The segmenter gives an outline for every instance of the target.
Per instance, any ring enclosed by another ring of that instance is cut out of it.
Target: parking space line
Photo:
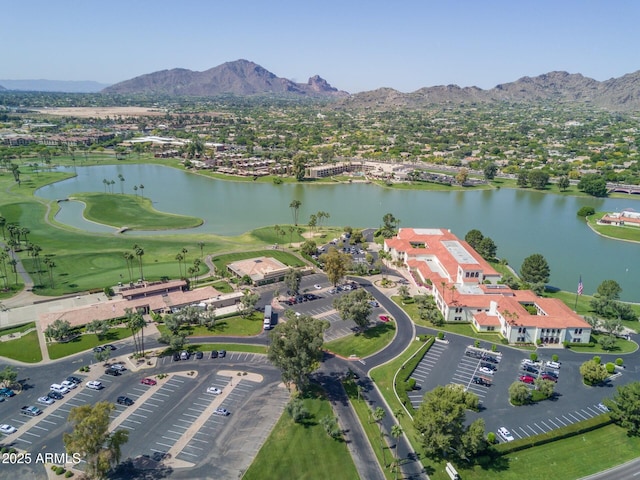
[[[23,439],[20,437],[16,439],[18,440],[16,441],[20,441],[31,444],[34,443],[27,440]]]
[[[517,427],[523,432],[524,436],[523,434],[523,437],[526,437],[530,435],[524,430],[525,429],[521,427]]]
[[[536,423],[535,424],[535,421],[533,425],[537,428],[543,433],[544,433],[547,431],[545,430]]]
[[[541,420],[541,422],[545,427],[549,429],[549,431],[554,429],[552,428],[554,427],[549,427],[545,422]]]
[[[560,428],[560,426],[558,425],[550,419],[548,419],[549,422],[553,424],[555,428]]]
[[[138,414],[137,412],[133,412],[132,414],[131,412],[131,416],[135,416],[139,417],[146,418],[148,417],[146,415]]]
[[[198,416],[193,415],[185,413],[183,413],[182,416],[185,416],[194,418],[198,418]]]
[[[166,397],[170,397],[168,396],[170,395],[159,392],[156,392],[154,396],[156,395],[160,395]]]
[[[190,439],[193,441],[201,442],[202,443],[209,444],[210,442],[208,441],[199,439],[194,437],[194,438]]]
[[[146,409],[143,407],[138,407],[137,410],[140,410],[152,413],[155,411],[153,410]]]
[[[179,438],[175,438],[164,436],[160,437],[162,438],[176,442]]]
[[[27,431],[23,433],[27,434],[40,438],[41,436],[37,434],[33,433],[29,431]]]
[[[574,416],[570,413],[568,413],[566,414],[573,418],[573,421],[569,423],[573,423],[579,421],[580,421],[580,419]],[[563,417],[564,417],[566,418],[567,417],[563,415]]]
[[[585,420],[589,418],[590,417],[586,417],[583,415],[578,411],[574,411],[575,414],[579,416],[583,419],[585,419]]]
[[[593,412],[588,412],[583,409],[581,409],[582,412],[589,416],[588,418],[591,418],[593,416]]]
[[[179,453],[182,454],[183,454],[195,457],[200,456],[196,454],[187,453],[189,452],[182,451],[182,452]]]
[[[125,422],[130,422],[138,424],[140,424],[143,422],[138,421],[128,418],[122,421]]]
[[[190,444],[186,446],[188,447],[186,448],[195,448],[193,449],[203,450],[203,448],[202,447],[198,447]]]
[[[164,444],[160,442],[155,442],[156,444],[170,448],[174,445],[170,445]]]
[[[185,432],[178,432],[171,430],[167,430],[168,433],[172,433],[180,436]]]
[[[64,418],[63,416],[52,413],[47,416],[59,418],[63,419]]]
[[[45,428],[38,425],[35,425],[31,428],[37,428],[45,431],[49,431],[49,430]]]
[[[43,422],[55,425],[57,425],[57,423],[46,419],[43,419],[39,421],[42,422]]]
[[[152,448],[150,448],[151,451],[159,453],[166,454],[167,452],[163,450],[159,450]]]
[[[153,402],[147,401],[146,400],[145,405],[154,407],[158,407],[160,406],[152,403]],[[165,400],[160,400],[163,401]]]

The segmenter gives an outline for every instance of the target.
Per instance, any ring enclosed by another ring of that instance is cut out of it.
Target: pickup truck
[[[21,412],[23,415],[32,416],[37,416],[41,414],[42,414],[42,410],[34,406],[24,406],[21,408]]]

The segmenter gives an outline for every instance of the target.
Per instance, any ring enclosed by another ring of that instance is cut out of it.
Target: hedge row
[[[435,339],[433,336],[424,335],[426,336],[421,336],[421,340],[426,342],[424,347],[411,357],[406,363],[402,365],[400,372],[396,378],[395,389],[402,403],[412,414],[415,411],[407,394],[407,385],[412,373],[429,350]]]
[[[494,446],[495,451],[501,455],[504,455],[537,446],[589,432],[613,423],[613,422],[608,414],[602,414],[584,421],[579,422],[545,433],[528,437]]]

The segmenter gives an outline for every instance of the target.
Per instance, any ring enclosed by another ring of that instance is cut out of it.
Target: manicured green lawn
[[[622,226],[602,225],[598,225],[597,221],[603,217],[607,213],[612,213],[610,212],[597,212],[593,215],[587,217],[587,222],[592,229],[604,236],[616,239],[636,242],[640,242],[640,228],[632,226]]]
[[[304,424],[296,424],[286,412],[282,415],[251,465],[242,478],[246,480],[283,479],[310,480],[324,480],[328,479],[357,480],[359,477],[344,441],[330,438],[319,423],[324,416],[334,416],[329,401],[319,396],[304,399],[305,405],[311,416]]]
[[[151,200],[140,196],[124,194],[80,193],[73,195],[72,199],[84,202],[86,206],[83,214],[88,220],[103,224],[110,225],[118,228],[125,227],[134,230],[157,230],[191,228],[201,225],[203,221],[199,218],[159,212],[153,208]]]
[[[131,330],[127,328],[113,328],[104,336],[99,337],[93,333],[80,335],[70,342],[62,343],[52,343],[48,344],[49,355],[51,359],[56,359],[84,351],[92,349],[97,346],[115,342],[131,336]]]
[[[0,342],[0,357],[5,357],[28,363],[34,363],[42,361],[42,356],[38,336],[36,330],[16,339],[4,342]]]
[[[634,352],[638,349],[638,345],[634,342],[628,341],[620,338],[616,338],[614,348],[610,350],[605,350],[597,343],[602,334],[591,334],[591,341],[596,343],[593,347],[581,346],[578,344],[572,344],[569,348],[573,351],[582,353],[603,354],[625,354]]]
[[[370,355],[380,350],[390,343],[395,333],[395,323],[391,321],[387,323],[383,323],[370,328],[359,334],[353,334],[325,343],[324,348],[343,357],[348,357],[352,355],[362,358]]]
[[[2,329],[0,329],[0,336],[10,335],[15,333],[24,332],[30,329],[35,328],[35,322],[30,322],[28,323],[20,326]]]
[[[214,326],[210,328],[203,326],[196,325],[183,327],[180,331],[190,336],[218,336],[222,335],[239,336],[253,336],[258,334],[262,331],[263,325],[263,317],[261,313],[257,312],[253,312],[249,317],[243,318],[239,315],[216,320]],[[162,333],[168,332],[163,323],[158,323],[158,330]]]

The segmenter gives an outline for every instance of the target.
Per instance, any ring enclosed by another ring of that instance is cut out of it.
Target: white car
[[[64,395],[70,392],[69,388],[66,387],[60,384],[53,384],[50,386],[50,390],[54,391],[63,395]]]
[[[226,416],[230,415],[230,412],[224,408],[217,408],[214,412],[214,414],[221,416]]]
[[[215,395],[219,395],[223,392],[221,390],[213,386],[212,386],[208,388],[207,389],[207,393],[213,394]]]
[[[112,365],[111,365],[110,369],[111,368],[114,370],[121,371],[125,371],[126,369],[126,367],[121,363],[116,363]]]
[[[547,361],[546,364],[547,367],[557,370],[560,369],[560,363],[551,361]]]
[[[607,406],[602,403],[599,403],[598,406],[599,409],[606,413],[607,412],[611,411],[610,410]]]
[[[494,373],[495,372],[491,369],[486,367],[481,367],[477,370],[481,373],[488,375],[493,375]]]
[[[71,389],[75,389],[77,386],[78,385],[74,382],[70,382],[72,381],[64,380],[66,381],[61,382],[61,385],[71,390]]]
[[[1,425],[0,426],[0,433],[7,435],[15,433],[17,430],[17,428],[12,426],[8,424],[3,424]]]
[[[45,405],[50,405],[56,402],[55,401],[55,400],[47,396],[42,396],[37,399],[37,403]]]
[[[315,284],[314,287],[316,289],[320,290],[322,288],[319,284]]]
[[[511,441],[515,440],[513,436],[509,431],[509,430],[504,427],[500,427],[498,430],[498,434],[499,434],[501,438],[507,442],[511,442]]]
[[[99,390],[103,388],[103,384],[99,381],[88,381],[86,384],[87,388],[93,389],[95,390]]]

